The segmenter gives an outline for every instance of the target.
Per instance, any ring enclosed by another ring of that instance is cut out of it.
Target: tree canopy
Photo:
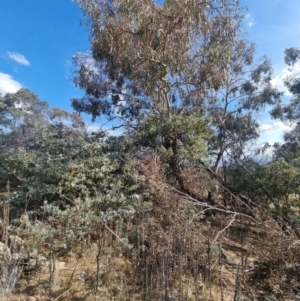
[[[130,1],[121,0],[107,1],[78,1],[78,2],[87,16],[89,21],[91,36],[91,54],[79,54],[74,58],[79,70],[75,74],[74,80],[75,84],[86,91],[86,95],[81,99],[73,99],[73,106],[77,111],[89,113],[95,118],[102,115],[112,118],[118,117],[125,126],[133,126],[146,115],[159,120],[172,119],[173,117],[191,110],[204,111],[204,98],[208,88],[221,86],[225,76],[224,71],[232,55],[232,46],[238,37],[240,23],[242,18],[239,7],[236,1],[228,0],[198,2],[194,1],[165,1],[161,6],[150,0],[144,1]]]

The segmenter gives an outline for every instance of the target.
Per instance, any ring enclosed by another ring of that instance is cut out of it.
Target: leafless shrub
[[[22,274],[22,266],[20,265],[20,261],[19,254],[17,253],[10,253],[10,249],[5,247],[2,243],[0,246],[0,257],[1,255],[0,262],[0,294],[1,296],[5,296],[11,293],[14,289],[20,278]]]

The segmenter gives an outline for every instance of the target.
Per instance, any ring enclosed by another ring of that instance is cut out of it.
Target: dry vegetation
[[[152,210],[147,213],[129,220],[121,226],[113,223],[100,227],[84,242],[79,242],[74,249],[53,253],[42,241],[41,233],[32,231],[32,222],[26,225],[26,215],[21,218],[25,221],[17,227],[9,227],[10,236],[9,245],[14,254],[23,254],[17,265],[22,274],[13,295],[5,296],[3,300],[174,300],[190,301],[207,300],[295,300],[300,291],[299,241],[292,229],[283,227],[280,223],[263,211],[255,210],[255,218],[233,209],[226,209],[222,203],[219,192],[214,192],[214,204],[204,204],[174,189],[165,179],[160,160],[149,156],[143,160],[130,162],[135,167],[131,174],[133,179],[144,176],[143,187],[151,192]],[[198,200],[208,194],[208,189],[215,189],[215,181],[211,182],[202,174],[188,168],[185,172],[186,186]],[[13,249],[13,234],[22,239],[18,243],[18,248]],[[31,248],[36,246],[39,241],[38,254],[31,253]],[[24,263],[33,260],[29,269]]]

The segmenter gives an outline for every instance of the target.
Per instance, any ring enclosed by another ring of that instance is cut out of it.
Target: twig
[[[14,173],[11,173],[16,179],[22,182],[27,182],[27,181],[23,179],[16,175],[16,171],[12,172]]]
[[[112,229],[108,227],[106,223],[104,225],[106,229],[114,235],[118,240],[124,244],[124,242]]]
[[[61,297],[68,292],[77,285],[78,285],[78,281],[79,282],[78,280],[76,283],[67,290],[60,295],[52,301],[56,301],[59,300],[60,296]]]
[[[215,238],[212,242],[213,245],[217,240],[220,234],[230,227],[233,223],[234,222],[236,217],[238,213],[235,213],[232,219],[227,226],[220,231],[218,233]]]
[[[60,193],[59,192],[60,197],[61,197],[70,202],[72,205],[76,206],[76,203],[75,202],[64,195]]]
[[[221,212],[228,214],[238,215],[242,217],[244,217],[255,222],[256,224],[258,221],[256,219],[249,215],[239,212],[237,212],[229,210],[222,209],[215,206],[210,205],[205,202],[201,202],[198,200],[185,193],[182,192],[174,188],[171,189],[175,191],[184,197],[188,200],[194,202],[192,203],[197,204],[200,206],[206,207],[206,208]]]

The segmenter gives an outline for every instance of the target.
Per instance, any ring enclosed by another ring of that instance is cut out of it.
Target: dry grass
[[[168,300],[193,301],[208,301],[221,300],[225,301],[250,300],[263,296],[273,295],[282,300],[289,300],[293,294],[297,294],[298,286],[300,282],[300,267],[294,264],[300,262],[299,241],[291,229],[283,230],[278,222],[266,214],[259,215],[256,221],[237,215],[218,212],[208,217],[203,214],[203,208],[185,199],[173,189],[164,176],[162,164],[156,159],[147,156],[144,161],[134,162],[135,170],[131,172],[133,179],[143,175],[145,179],[143,186],[151,192],[152,210],[147,215],[139,216],[120,227],[114,227],[112,232],[104,227],[94,234],[90,241],[56,259],[56,268],[53,275],[53,282],[49,284],[50,274],[47,264],[31,275],[22,278],[14,294],[4,300],[15,300],[26,301],[29,295],[39,300],[49,300],[50,296],[52,301],[72,300],[79,301],[104,300],[127,301],[164,301]],[[208,189],[213,191],[214,182],[208,187],[204,175],[195,175],[194,170],[185,170],[186,188],[192,190],[193,196],[206,197]],[[125,247],[116,236],[127,238],[132,248]],[[41,248],[40,252],[49,260],[50,254],[46,249]]]

